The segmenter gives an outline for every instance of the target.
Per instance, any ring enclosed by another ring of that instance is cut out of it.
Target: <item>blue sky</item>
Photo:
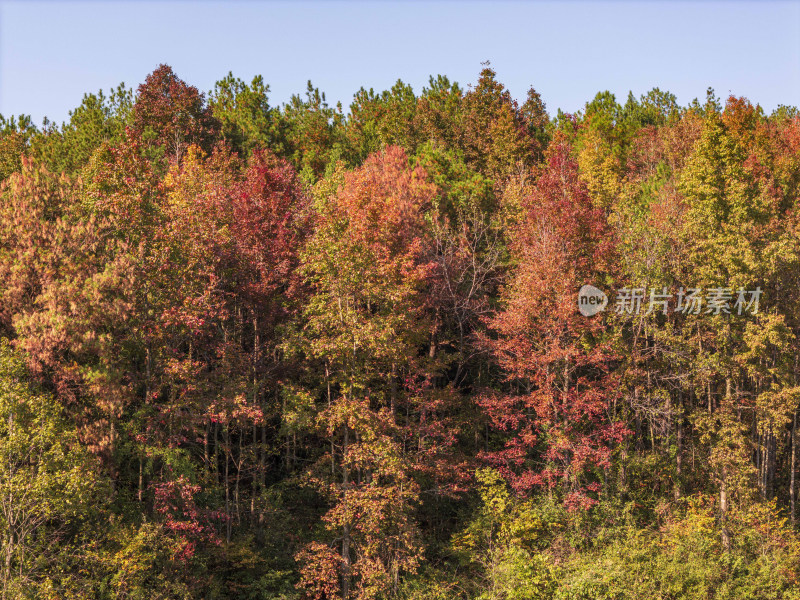
[[[637,96],[656,86],[674,93],[682,105],[704,95],[709,85],[724,99],[729,93],[746,96],[770,111],[780,104],[800,106],[800,2],[565,2],[401,2],[337,1],[261,2],[254,0],[235,2],[45,2],[0,0],[0,114],[30,114],[38,124],[45,115],[60,123],[81,100],[84,92],[110,89],[123,81],[134,88],[161,62],[169,63],[182,78],[206,92],[229,71],[246,80],[261,73],[271,88],[271,105],[286,102],[293,93],[303,92],[308,78],[325,93],[331,104],[341,100],[346,109],[359,86],[387,89],[400,77],[419,92],[431,74],[443,73],[465,86],[476,79],[483,61],[489,60],[503,83],[522,101],[531,84],[541,93],[550,113],[578,110],[599,91],[610,90],[622,101],[631,89]]]

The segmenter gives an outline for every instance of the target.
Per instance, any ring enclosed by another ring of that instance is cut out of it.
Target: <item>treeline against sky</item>
[[[249,84],[229,75],[205,96],[162,64],[137,89],[86,95],[67,123],[35,126],[24,116],[0,118],[0,575],[2,598],[502,599],[799,598],[798,414],[800,403],[800,116],[787,106],[767,115],[745,98],[708,96],[685,107],[659,89],[620,104],[610,92],[599,93],[580,113],[549,115],[537,92],[516,102],[487,65],[466,90],[440,75],[418,94],[400,81],[386,92],[359,90],[346,113],[313,87],[279,108],[269,105],[268,87],[259,76]],[[578,311],[578,290],[588,283],[607,293],[608,307],[590,318]]]

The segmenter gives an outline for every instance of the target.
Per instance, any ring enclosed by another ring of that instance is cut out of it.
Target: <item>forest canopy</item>
[[[161,64],[136,88],[86,94],[67,122],[36,125],[26,115],[0,116],[0,585],[2,598],[380,600],[800,599],[800,538],[798,534],[798,409],[800,401],[800,118],[797,108],[782,106],[769,115],[746,98],[708,96],[681,107],[673,94],[658,89],[620,101],[601,91],[577,114],[550,114],[536,89],[515,100],[487,63],[466,88],[439,74],[418,92],[401,80],[386,91],[359,89],[346,112],[312,85],[280,107],[270,104],[269,86],[260,75],[248,83],[230,73],[205,94]],[[580,310],[579,291],[589,284],[606,302],[592,317]]]

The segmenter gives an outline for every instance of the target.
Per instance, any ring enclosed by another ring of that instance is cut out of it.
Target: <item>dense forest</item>
[[[708,96],[685,107],[659,88],[621,103],[602,91],[577,114],[550,114],[534,88],[520,104],[487,64],[466,89],[439,75],[418,93],[400,80],[388,91],[359,90],[346,111],[312,86],[281,106],[269,105],[269,87],[260,76],[248,83],[229,74],[205,95],[162,64],[138,88],[86,95],[65,123],[35,126],[27,116],[0,117],[0,599],[561,600],[800,598],[798,419],[800,384],[800,114],[784,105],[769,115],[745,98]],[[587,284],[608,295],[606,310],[587,317],[579,309],[579,290]]]

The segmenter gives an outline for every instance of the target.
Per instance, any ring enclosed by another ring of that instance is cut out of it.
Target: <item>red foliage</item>
[[[177,538],[178,544],[174,558],[179,560],[186,561],[193,557],[198,545],[203,544],[214,544],[219,545],[220,541],[211,523],[212,519],[218,519],[223,516],[217,511],[206,511],[196,505],[195,496],[200,490],[200,486],[191,484],[183,475],[175,480],[151,484],[154,491],[154,510],[164,518],[164,528]]]
[[[340,579],[339,572],[341,568],[342,558],[337,552],[327,545],[316,542],[312,542],[297,555],[298,562],[302,564],[300,587],[304,590],[304,600],[330,600],[340,595]]]
[[[213,140],[213,136],[217,126],[209,108],[205,106],[203,95],[194,86],[190,86],[178,77],[168,65],[162,64],[139,86],[136,102],[134,106],[134,131],[159,146],[164,147],[167,155],[179,161],[185,150],[190,144],[196,144],[207,149]]]
[[[270,295],[294,290],[297,285],[296,269],[298,262],[298,250],[307,232],[308,199],[291,164],[265,151],[255,151],[251,157],[243,180],[237,184],[230,199],[232,232],[242,265],[249,273],[243,273],[241,293],[255,301],[261,300]]]
[[[618,392],[616,379],[609,371],[613,359],[602,317],[586,318],[577,311],[577,291],[584,283],[598,284],[613,265],[613,238],[599,210],[594,208],[566,144],[556,140],[550,150],[547,165],[538,180],[532,195],[524,200],[525,217],[514,233],[512,247],[518,265],[504,293],[507,308],[490,322],[498,337],[485,342],[507,375],[509,391],[485,394],[479,401],[493,427],[505,438],[503,448],[485,453],[484,458],[496,465],[518,491],[525,492],[538,485],[563,485],[569,506],[585,506],[592,503],[585,498],[592,469],[609,467],[610,449],[626,435],[624,426],[609,422],[608,407]]]

